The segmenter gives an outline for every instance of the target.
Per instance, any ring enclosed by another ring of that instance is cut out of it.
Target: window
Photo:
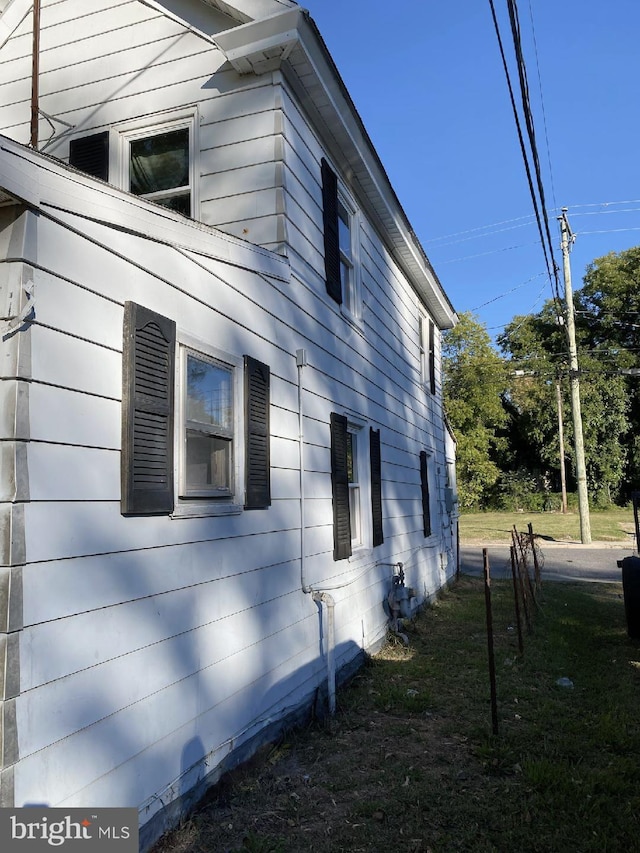
[[[228,497],[233,496],[233,438],[234,434],[233,367],[185,349],[183,361],[185,373],[183,378],[184,396],[184,441],[181,496],[197,496]]]
[[[419,338],[420,360],[421,380],[424,385],[428,385],[431,394],[435,395],[436,391],[435,362],[435,325],[432,321],[420,316],[419,319]]]
[[[352,548],[362,544],[362,532],[360,502],[360,490],[358,464],[359,463],[358,452],[358,434],[352,429],[348,429],[347,434],[347,470],[349,490],[349,502],[351,537],[351,542]]]
[[[338,178],[324,158],[321,164],[322,180],[323,218],[326,286],[328,294],[354,318],[360,316],[360,292],[357,235],[358,227],[358,215],[355,207],[348,197],[345,190],[338,186]]]
[[[359,301],[359,284],[357,270],[355,263],[356,246],[354,237],[356,218],[355,211],[347,202],[343,195],[339,193],[338,206],[338,224],[340,259],[340,276],[343,299],[343,305],[350,314],[355,317],[359,316],[360,310]]]
[[[423,531],[425,538],[431,536],[432,532],[430,499],[429,478],[429,466],[428,462],[429,456],[426,451],[420,451],[420,470],[421,488],[423,521]]]
[[[179,355],[177,377],[174,366],[177,338],[175,322],[129,301],[125,306],[123,354],[122,453],[122,514],[128,515],[171,514],[175,516],[191,516],[239,512],[243,509],[266,509],[270,504],[270,372],[268,366],[247,355],[237,358],[219,352],[203,343],[181,335],[178,345]]]
[[[134,124],[73,139],[70,143],[69,163],[83,171],[119,186],[123,189],[187,216],[197,217],[198,209],[196,170],[196,116],[194,110],[166,121],[150,125],[148,121],[138,121]]]
[[[374,547],[383,543],[381,492],[380,431],[369,430],[369,454],[366,445],[367,434],[361,425],[350,422],[345,415],[331,413],[331,471],[334,525],[334,560],[340,560],[351,556],[356,549],[366,547],[370,540]],[[365,509],[370,496],[371,502],[371,515]],[[367,456],[370,465],[367,469]]]
[[[150,135],[144,132],[140,135],[126,135],[125,140],[128,144],[128,178],[126,187],[129,191],[188,216],[192,213],[191,195],[190,154],[190,130],[188,126],[172,130],[160,130]]]

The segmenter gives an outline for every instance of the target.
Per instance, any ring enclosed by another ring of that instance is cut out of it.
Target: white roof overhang
[[[237,72],[259,74],[281,68],[286,79],[309,114],[330,153],[355,191],[359,202],[374,225],[394,259],[404,271],[440,329],[451,328],[457,321],[457,315],[434,271],[392,187],[388,177],[317,27],[307,11],[297,7],[216,34],[213,39]]]

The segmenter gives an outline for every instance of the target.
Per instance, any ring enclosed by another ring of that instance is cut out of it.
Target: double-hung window
[[[234,367],[189,349],[184,348],[182,353],[183,371],[183,402],[184,408],[181,477],[181,497],[197,497],[228,498],[234,495],[234,429],[235,425],[234,398]]]
[[[352,549],[362,544],[362,526],[360,497],[358,431],[352,427],[348,427],[347,434],[347,471],[349,490],[349,505]]]
[[[345,188],[339,184],[337,176],[324,158],[321,163],[322,183],[324,254],[326,288],[329,296],[343,308],[351,318],[357,319],[361,312],[358,230],[359,215]]]
[[[330,421],[331,439],[331,473],[334,526],[334,560],[340,560],[349,557],[359,549],[363,550],[369,545],[374,547],[383,543],[382,514],[380,431],[370,428],[367,432],[361,424],[354,423],[344,415],[332,412]],[[367,436],[369,449],[367,454]]]
[[[188,216],[193,214],[192,198],[193,192],[192,166],[193,158],[191,139],[192,131],[189,123],[180,124],[157,128],[152,133],[146,129],[122,135],[123,151],[124,186],[131,192]]]
[[[122,445],[121,466],[122,491],[121,510],[124,515],[146,515],[199,516],[237,513],[245,509],[266,509],[271,503],[270,476],[270,371],[268,366],[248,355],[237,357],[218,351],[204,342],[178,332],[174,321],[132,302],[126,302],[124,316],[123,357]]]
[[[69,160],[70,164],[93,176],[110,182],[134,194],[193,218],[198,218],[197,150],[196,137],[197,122],[195,110],[166,117],[164,121],[151,123],[147,118],[131,124],[116,126],[109,130],[72,139],[70,143]]]
[[[435,396],[436,390],[435,359],[435,325],[433,321],[420,315],[419,320],[419,343],[421,380],[424,385],[429,388],[431,394]]]

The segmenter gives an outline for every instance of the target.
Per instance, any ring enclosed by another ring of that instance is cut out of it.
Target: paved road
[[[621,582],[621,570],[617,565],[617,561],[635,553],[635,542],[625,543],[593,543],[587,546],[576,543],[566,543],[546,542],[537,540],[542,557],[541,576],[543,580],[599,582]],[[479,576],[483,574],[483,547],[488,550],[491,577],[511,577],[510,554],[508,545],[484,543],[461,545],[460,552],[461,573]]]

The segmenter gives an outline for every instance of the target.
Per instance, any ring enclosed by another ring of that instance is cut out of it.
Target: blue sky
[[[394,0],[311,0],[306,4],[329,48],[407,214],[457,312],[473,310],[494,336],[517,314],[536,312],[552,294],[538,232],[488,0]],[[580,288],[585,268],[594,258],[640,244],[640,2],[633,0],[519,0],[518,9],[539,155],[556,259],[561,266],[556,208],[568,206],[570,223],[577,236],[571,259],[574,290]],[[515,89],[520,102],[505,0],[494,0]]]

